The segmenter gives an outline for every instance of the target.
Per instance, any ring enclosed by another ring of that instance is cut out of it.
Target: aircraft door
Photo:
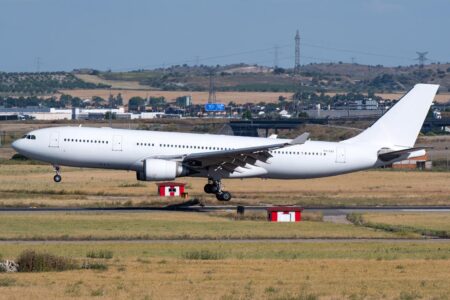
[[[113,140],[112,151],[122,151],[122,136],[116,135],[114,137],[113,135]]]
[[[346,161],[346,152],[344,147],[337,147],[336,150],[336,163],[345,163]]]
[[[59,148],[59,132],[52,132],[50,136],[49,145],[49,147],[58,148]]]

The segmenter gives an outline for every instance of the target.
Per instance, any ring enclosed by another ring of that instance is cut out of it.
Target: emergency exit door
[[[59,132],[53,132],[50,134],[49,147],[58,148],[59,146]]]
[[[112,150],[115,151],[122,151],[122,136],[116,135],[114,136],[113,137],[113,141]]]
[[[345,163],[346,161],[346,155],[345,148],[343,147],[337,147],[336,150],[336,163]]]

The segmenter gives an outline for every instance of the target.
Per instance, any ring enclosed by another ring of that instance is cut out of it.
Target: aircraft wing
[[[400,150],[392,151],[387,150],[387,149],[383,151],[383,149],[379,151],[378,156],[378,157],[381,161],[385,162],[400,158],[400,157],[405,156],[405,158],[410,154],[414,152],[415,152],[427,149],[424,147],[417,147],[413,148],[409,148]]]
[[[210,167],[223,170],[232,173],[237,167],[244,167],[248,164],[253,165],[258,161],[266,162],[272,156],[269,151],[286,147],[305,143],[309,137],[309,133],[303,133],[303,134],[289,142],[277,143],[266,145],[218,151],[194,153],[190,154],[174,156],[157,156],[152,158],[165,159],[178,160],[187,166],[196,169]]]

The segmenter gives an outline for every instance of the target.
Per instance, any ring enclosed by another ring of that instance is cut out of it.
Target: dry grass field
[[[47,299],[51,298],[66,299],[80,298],[111,299],[323,299],[448,299],[450,292],[450,279],[448,272],[450,265],[450,243],[419,244],[415,243],[305,243],[193,243],[108,243],[86,244],[75,243],[57,244],[1,244],[0,251],[4,258],[15,258],[22,250],[31,248],[86,261],[86,254],[94,249],[107,249],[113,253],[113,259],[99,259],[95,261],[108,266],[107,271],[81,270],[58,272],[0,274],[0,289],[3,298],[12,299]],[[203,259],[192,259],[192,253],[200,252],[217,254]]]
[[[143,85],[136,81],[130,81],[122,80],[124,81],[116,80],[107,80],[95,75],[85,74],[75,74],[76,77],[86,82],[97,84],[105,84],[110,86],[114,89],[151,89],[147,86]]]
[[[114,89],[87,89],[61,90],[58,92],[82,98],[91,98],[94,96],[99,96],[107,100],[110,94],[116,95],[121,92],[125,105],[130,98],[135,96],[146,97],[157,97],[164,96],[169,101],[173,101],[178,97],[188,95],[192,95],[194,104],[202,104],[207,103],[208,96],[208,92],[178,91],[162,91],[146,89],[139,85],[139,83],[130,81],[113,81],[101,80],[102,83],[110,84],[113,83]],[[232,101],[238,104],[266,102],[267,103],[274,103],[278,102],[278,97],[281,96],[291,99],[293,94],[288,92],[216,92],[218,102],[227,104]],[[406,92],[404,93],[380,93],[376,95],[386,99],[400,99]],[[445,103],[450,102],[450,94],[443,93],[436,95],[435,100],[438,103]],[[325,94],[332,96],[336,95],[335,91]],[[92,76],[90,75],[82,75],[85,76]]]
[[[136,90],[126,89],[122,90],[118,89],[91,89],[93,90],[85,89],[77,89],[73,90],[61,90],[58,92],[82,98],[91,98],[94,96],[98,96],[108,100],[110,94],[116,95],[120,93],[124,100],[124,104],[127,104],[129,99],[134,96],[147,97],[159,97],[164,96],[167,101],[174,101],[177,97],[191,95],[194,104],[202,104],[207,103],[208,97],[208,92],[176,91],[164,91],[142,90]],[[239,104],[264,102],[269,103],[277,102],[280,95],[290,99],[294,93],[276,92],[216,92],[217,102],[228,104],[231,101]]]
[[[450,205],[450,172],[393,171],[375,170],[319,179],[297,180],[263,180],[259,179],[231,180],[224,180],[224,187],[234,194],[233,204],[281,204],[350,206],[355,205]],[[53,183],[53,167],[45,165],[8,164],[0,166],[0,206],[101,206],[116,205],[120,206],[143,205],[164,205],[180,201],[180,199],[161,198],[156,195],[156,185],[152,182],[137,182],[133,172],[72,168],[62,168],[63,181],[59,184]],[[195,197],[207,204],[220,204],[214,196],[203,194],[204,178],[180,178],[177,180],[187,183],[187,189],[191,197]]]

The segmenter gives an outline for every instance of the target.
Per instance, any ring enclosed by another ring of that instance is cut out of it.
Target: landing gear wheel
[[[220,193],[218,193],[216,194],[216,198],[220,201],[230,201],[232,197],[231,193],[224,191]]]
[[[57,174],[58,175],[56,175],[53,177],[54,181],[58,183],[61,182],[62,178],[61,176]]]
[[[219,186],[215,184],[209,184],[209,183],[205,185],[204,188],[205,193],[211,194],[215,194],[219,192]]]
[[[212,190],[212,185],[210,184],[206,184],[204,187],[204,192],[209,194],[213,193]]]

